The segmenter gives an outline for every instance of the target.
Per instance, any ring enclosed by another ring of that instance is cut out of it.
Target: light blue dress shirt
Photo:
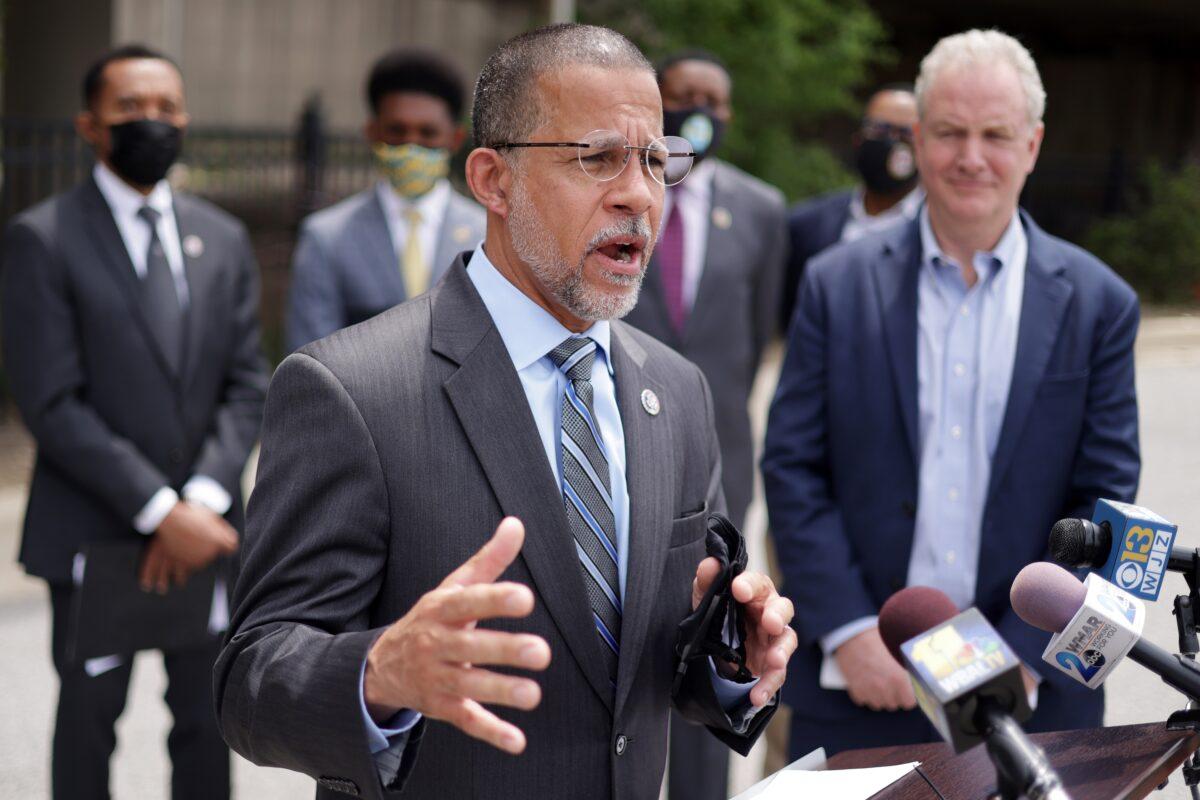
[[[561,483],[561,454],[558,446],[561,424],[561,404],[568,380],[547,355],[573,333],[500,274],[488,258],[481,243],[474,250],[467,273],[493,321],[518,374],[556,482]],[[611,353],[611,325],[602,319],[580,335],[592,338],[598,345],[591,376],[594,410],[609,465],[618,554],[618,579],[622,602],[625,597],[629,542],[629,498],[625,477],[626,459],[623,428],[617,403]],[[377,726],[367,712],[364,699],[362,708],[371,751],[386,783],[396,775],[407,736],[421,715],[405,709],[383,727]],[[719,678],[714,671],[714,688],[721,705],[728,711],[748,704],[748,695],[754,683],[739,684]],[[747,708],[744,724],[759,710]]]
[[[1027,237],[1016,213],[992,252],[976,252],[972,262],[979,279],[968,289],[959,266],[944,254],[931,227],[927,208],[922,208],[919,217],[922,257],[918,278],[917,361],[920,462],[917,513],[906,585],[925,585],[943,590],[961,610],[974,604],[982,520],[992,461],[1007,403],[1015,358],[1028,249]],[[842,643],[877,624],[877,617],[864,617],[835,629],[820,640],[827,659]]]

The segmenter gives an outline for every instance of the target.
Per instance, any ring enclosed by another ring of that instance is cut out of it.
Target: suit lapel
[[[186,357],[181,370],[182,377],[190,376],[199,366],[205,326],[210,320],[212,310],[210,304],[212,289],[211,285],[217,269],[216,255],[212,242],[206,241],[202,227],[188,199],[175,196],[174,209],[188,290]]]
[[[1073,290],[1068,282],[1060,278],[1064,265],[1053,253],[1045,236],[1023,211],[1020,217],[1028,235],[1028,252],[1019,328],[1010,391],[993,461],[987,496],[989,504],[1014,455],[1014,450],[1031,409],[1057,340]]]
[[[369,266],[369,271],[376,282],[386,308],[407,299],[400,267],[399,255],[395,251],[390,228],[378,195],[378,188],[373,186],[363,204],[354,214],[355,240],[362,252],[363,262]]]
[[[111,210],[93,179],[89,178],[82,190],[84,216],[94,239],[98,243],[103,262],[115,281],[119,284],[129,306],[132,317],[146,340],[156,362],[171,381],[177,382],[178,378],[165,355],[144,314],[139,297],[138,279],[124,242],[118,229]]]
[[[917,412],[917,285],[921,257],[918,224],[914,222],[901,227],[885,243],[879,261],[873,266],[894,384],[914,466],[919,463]]]
[[[719,277],[716,273],[738,260],[737,237],[733,228],[740,221],[731,215],[730,202],[719,161],[715,166],[712,178],[709,207],[706,212],[707,233],[705,250],[693,305],[684,327],[683,340],[689,340],[692,331],[701,329],[705,324],[705,317],[710,314],[724,314],[723,305],[718,294]],[[714,221],[717,209],[722,209],[725,214],[721,225]]]
[[[626,584],[617,691],[617,710],[621,709],[631,690],[656,603],[668,544],[665,537],[672,521],[672,498],[671,481],[674,473],[669,415],[678,411],[668,405],[653,417],[642,408],[641,394],[647,388],[662,398],[668,397],[664,387],[653,379],[645,368],[646,353],[618,322],[612,325],[612,356],[618,406],[624,431],[626,463],[626,481],[629,499],[629,534]]]
[[[458,258],[444,281],[435,287],[432,299],[432,349],[460,365],[443,387],[505,515],[519,517],[527,528],[521,556],[531,572],[541,602],[549,612],[579,667],[604,703],[612,710],[612,691],[603,667],[583,579],[562,500],[519,379],[497,329],[466,274],[464,260]]]

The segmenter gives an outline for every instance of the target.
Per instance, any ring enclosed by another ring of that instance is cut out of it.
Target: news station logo
[[[1136,591],[1148,596],[1156,597],[1167,565],[1174,536],[1170,531],[1160,531],[1137,524],[1130,528],[1122,539],[1121,548],[1113,573],[1114,584],[1128,591]]]
[[[953,626],[945,626],[914,643],[909,655],[912,662],[935,680],[941,690],[947,694],[952,694],[1006,667],[1007,661],[999,641],[994,637],[984,635],[964,636]]]

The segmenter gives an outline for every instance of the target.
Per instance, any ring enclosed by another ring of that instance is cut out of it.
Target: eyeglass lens
[[[655,140],[645,147],[631,146],[625,136],[615,131],[597,130],[580,139],[582,146],[578,148],[578,160],[585,173],[597,181],[607,181],[616,178],[624,169],[629,159],[631,151],[637,151],[638,161],[643,164],[653,179],[661,184],[669,186],[681,182],[691,169],[693,160],[692,149],[689,143],[680,137],[664,137]]]

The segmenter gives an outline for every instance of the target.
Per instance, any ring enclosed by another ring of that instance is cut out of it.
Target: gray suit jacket
[[[640,301],[625,320],[664,342],[700,367],[712,390],[723,463],[724,487],[732,520],[740,526],[752,495],[754,462],[752,438],[747,403],[762,351],[777,325],[786,253],[785,206],[783,196],[777,189],[720,160],[713,176],[709,230],[705,261],[692,310],[681,337],[670,323],[656,258],[652,258]]]
[[[285,342],[289,352],[350,325],[361,322],[407,299],[399,262],[375,185],[309,217],[303,223],[293,258],[286,318]],[[484,237],[486,216],[481,206],[452,190],[432,263],[431,287],[445,272],[459,252],[473,248]]]
[[[184,247],[184,265],[189,293],[186,358],[178,375],[170,366],[151,331],[138,296],[138,279],[110,210],[93,180],[89,180],[20,214],[5,231],[2,280],[4,361],[14,398],[37,445],[37,459],[29,494],[20,558],[28,572],[58,583],[69,583],[73,558],[86,542],[137,537],[131,521],[163,484],[178,489],[194,473],[212,477],[235,499],[227,516],[236,527],[241,522],[240,476],[259,429],[267,372],[259,348],[257,267],[244,225],[207,202],[176,192],[174,209],[181,241],[198,241],[202,248]]]
[[[618,683],[614,700],[602,663],[563,502],[512,361],[460,258],[441,283],[424,296],[302,349],[279,366],[268,395],[263,444],[228,640],[216,669],[218,713],[226,740],[253,762],[302,771],[319,779],[319,797],[346,790],[376,797],[404,788],[404,798],[518,797],[656,798],[664,766],[676,626],[690,610],[690,582],[705,551],[706,515],[723,504],[710,396],[700,371],[666,347],[619,322],[613,325],[612,358],[625,436],[630,507],[630,553]],[[398,782],[384,790],[369,752],[358,692],[364,659],[374,639],[484,543],[505,514],[522,518],[527,530],[523,552],[501,578],[530,585],[537,605],[528,619],[488,621],[488,627],[532,632],[547,639],[553,654],[551,666],[539,676],[544,698],[535,712],[496,711],[525,730],[529,748],[516,759],[437,721],[423,721],[407,747]],[[736,749],[748,749],[771,715],[769,710],[756,716],[748,734],[718,733]],[[661,413],[649,415],[640,398],[646,388],[660,397]],[[694,698],[715,708],[715,697]]]

